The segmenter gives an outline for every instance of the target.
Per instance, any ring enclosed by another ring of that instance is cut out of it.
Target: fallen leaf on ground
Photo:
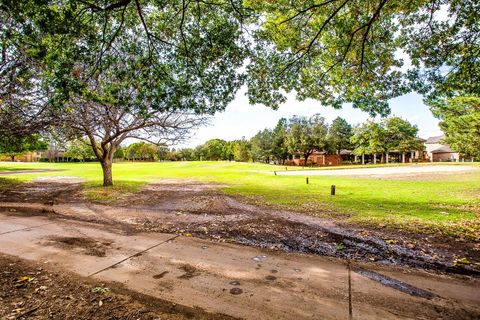
[[[30,282],[34,280],[35,279],[34,277],[26,276],[21,276],[23,277],[19,277],[17,281],[18,282],[23,282],[27,281]]]

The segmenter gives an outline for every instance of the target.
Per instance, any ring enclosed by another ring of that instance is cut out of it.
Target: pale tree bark
[[[112,160],[108,159],[109,160],[105,160],[101,163],[103,174],[103,185],[106,186],[112,186],[113,184],[112,165]]]

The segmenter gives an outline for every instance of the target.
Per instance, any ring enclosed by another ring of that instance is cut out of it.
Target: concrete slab
[[[127,235],[117,230],[109,230],[103,225],[76,222],[68,220],[50,220],[45,217],[13,217],[0,213],[0,224],[4,230],[21,229],[0,236],[0,252],[34,260],[52,263],[82,275],[92,275],[99,280],[121,282],[133,290],[188,306],[197,306],[211,312],[223,313],[247,319],[349,319],[349,301],[351,301],[353,319],[431,319],[466,318],[480,315],[478,288],[480,284],[478,279],[467,279],[445,275],[430,274],[412,269],[384,268],[372,264],[371,269],[437,294],[436,298],[428,299],[410,295],[379,283],[357,273],[348,271],[345,261],[316,256],[280,252],[236,245],[199,240],[195,238],[156,233]],[[88,251],[88,246],[82,247],[88,245],[104,251]],[[349,275],[351,280],[351,290],[349,290]]]
[[[58,220],[54,223],[46,217],[29,217],[28,223],[24,217],[15,218],[0,215],[0,224],[4,229],[20,231],[0,234],[1,252],[22,257],[26,259],[55,263],[63,266],[83,276],[87,276],[105,268],[141,251],[173,237],[167,234],[160,234],[154,238],[142,237],[142,235],[127,236],[101,230],[92,228],[91,224],[68,221],[63,222]],[[110,243],[104,247],[106,256],[100,256],[93,254],[86,254],[82,245],[68,245],[68,239],[87,239],[92,243]],[[67,246],[62,241],[56,242],[55,239],[66,240]]]
[[[38,220],[27,217],[18,217],[10,215],[12,212],[7,211],[3,212],[0,210],[1,219],[0,228],[0,235],[2,234],[14,232],[16,230],[39,226],[39,225],[43,225],[49,223],[53,223],[47,219]]]
[[[133,258],[115,269],[98,275],[104,279],[116,281],[123,279],[124,283],[135,289],[150,295],[158,296],[190,306],[199,306],[213,312],[223,313],[249,319],[314,319],[321,314],[324,319],[348,319],[347,270],[344,265],[333,263],[325,259],[317,259],[318,265],[306,256],[294,255],[282,255],[253,248],[239,247],[235,245],[214,243],[186,237],[181,237],[149,251],[140,257]],[[231,294],[235,287],[242,290],[242,294]]]

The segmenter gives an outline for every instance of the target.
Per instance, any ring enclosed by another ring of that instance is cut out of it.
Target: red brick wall
[[[434,162],[447,161],[451,161],[452,157],[452,153],[434,153],[432,154],[433,160]]]

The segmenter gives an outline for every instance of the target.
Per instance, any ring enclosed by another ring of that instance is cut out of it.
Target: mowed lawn
[[[0,176],[0,188],[7,188],[15,183],[26,181],[39,176],[76,176],[85,180],[86,188],[85,192],[88,197],[99,200],[114,200],[125,193],[137,192],[144,183],[154,183],[166,179],[180,179],[195,180],[219,183],[221,189],[228,194],[242,196],[248,201],[297,210],[312,215],[337,219],[346,223],[364,224],[376,226],[398,228],[408,231],[446,235],[470,241],[480,241],[480,169],[465,173],[437,174],[425,174],[414,177],[380,177],[320,176],[309,177],[308,186],[304,176],[276,176],[271,173],[275,170],[285,170],[285,167],[261,164],[226,162],[166,162],[162,163],[124,162],[114,164],[114,187],[105,189],[101,186],[102,177],[100,165],[95,163],[15,163],[1,162],[0,172],[27,169],[53,169],[59,171]],[[330,185],[336,185],[336,196],[330,196]]]

